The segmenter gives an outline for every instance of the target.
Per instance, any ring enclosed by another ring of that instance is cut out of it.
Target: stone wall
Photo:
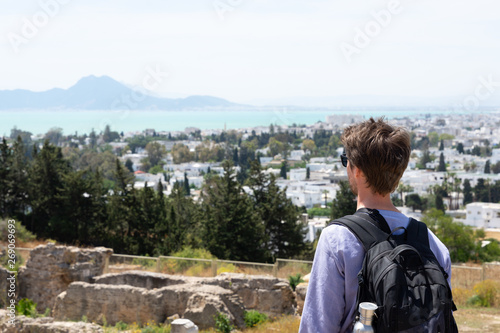
[[[0,308],[4,308],[8,305],[7,303],[8,297],[8,293],[10,282],[6,279],[11,276],[11,275],[8,270],[0,266]]]
[[[20,268],[18,276],[19,292],[19,298],[29,298],[39,305],[37,307],[41,312],[48,308],[53,308],[56,297],[62,292],[66,290],[71,283],[77,281],[82,281],[91,282],[94,277],[102,274],[104,270],[106,261],[112,255],[112,250],[103,247],[90,249],[62,246],[57,246],[52,243],[38,246],[31,251],[26,267]]]
[[[91,321],[113,325],[120,321],[129,323],[165,322],[167,318],[176,315],[191,320],[202,329],[214,326],[214,315],[220,312],[228,315],[232,323],[238,327],[244,327],[244,310],[256,310],[272,317],[295,313],[295,296],[286,280],[272,277],[225,273],[213,278],[202,278],[178,276],[157,273],[138,271],[102,275],[112,250],[104,248],[86,249],[49,244],[32,249],[25,268],[20,269],[18,279],[19,298],[29,298],[38,304],[37,308],[40,312],[50,307],[56,320],[80,320],[84,315]]]
[[[295,297],[289,283],[284,279],[280,279],[268,276],[259,276],[229,273],[224,273],[212,278],[206,278],[188,277],[171,275],[139,271],[128,271],[130,272],[108,274],[94,278],[95,284],[127,285],[136,287],[149,289],[180,285],[189,283],[193,284],[212,285],[218,286],[233,292],[240,297],[245,309],[250,310],[255,310],[265,313],[270,316],[279,316],[285,314],[293,314],[295,311]]]
[[[193,321],[201,328],[213,327],[214,323],[213,316],[220,312],[227,314],[238,327],[244,327],[243,316],[243,307],[239,299],[232,291],[216,286],[188,283],[149,290],[142,288],[124,285],[96,284],[91,284],[83,282],[75,282],[70,285],[68,289],[57,297],[54,313],[54,317],[59,320],[78,320],[84,315],[91,321],[113,325],[120,321],[131,323],[135,322],[144,324],[153,321],[160,323],[165,322],[166,318],[176,314]]]
[[[103,329],[99,326],[94,324],[79,322],[58,322],[50,317],[46,317],[34,319],[24,316],[17,316],[12,326],[8,321],[9,318],[5,310],[0,310],[0,332],[7,333],[86,333],[103,333]]]

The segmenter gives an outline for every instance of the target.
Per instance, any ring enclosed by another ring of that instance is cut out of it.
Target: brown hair
[[[410,144],[410,135],[403,127],[396,128],[390,125],[381,118],[377,120],[370,118],[369,120],[346,128],[341,137],[349,163],[360,169],[365,175],[368,185],[374,193],[378,193],[384,195],[391,193],[396,189],[403,174],[407,167],[411,151]]]

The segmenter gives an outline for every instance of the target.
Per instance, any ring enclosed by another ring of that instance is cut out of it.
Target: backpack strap
[[[332,221],[329,225],[336,224],[347,227],[356,237],[362,244],[365,251],[366,252],[374,245],[387,239],[388,233],[383,231],[380,225],[385,223],[385,229],[390,230],[385,219],[375,210],[370,210],[363,208],[357,211],[354,215],[348,215]],[[377,212],[380,218],[375,216]],[[376,211],[375,213],[371,211]]]
[[[407,233],[410,238],[417,242],[426,246],[426,248],[430,248],[428,234],[428,229],[426,224],[420,221],[414,220],[416,219],[411,218],[409,224],[407,228]]]

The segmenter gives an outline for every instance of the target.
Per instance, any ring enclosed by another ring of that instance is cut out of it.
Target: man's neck
[[[374,194],[368,189],[365,191],[359,191],[357,201],[357,209],[364,208],[368,208],[380,210],[386,210],[391,211],[400,212],[393,204],[390,198],[390,194],[383,196],[379,194]]]

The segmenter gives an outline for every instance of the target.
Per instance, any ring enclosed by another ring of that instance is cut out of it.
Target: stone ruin
[[[266,276],[257,276],[229,273],[210,278],[187,277],[140,271],[133,271],[111,274],[103,274],[107,262],[113,251],[105,248],[85,249],[49,244],[33,249],[25,268],[20,269],[18,280],[19,284],[19,298],[28,298],[37,303],[41,311],[48,307],[52,310],[53,321],[79,321],[84,316],[91,322],[113,324],[121,321],[127,323],[167,322],[167,318],[174,316],[191,320],[202,330],[214,326],[214,316],[219,312],[226,314],[236,327],[244,327],[243,315],[246,310],[256,310],[272,317],[295,313],[295,296],[287,280]]]
[[[56,298],[61,292],[65,291],[72,282],[79,281],[91,282],[94,277],[103,274],[106,262],[112,254],[112,250],[107,248],[101,247],[89,249],[65,246],[57,246],[51,242],[46,245],[38,246],[31,251],[30,256],[25,267],[20,268],[18,275],[19,293],[19,298],[28,298],[38,304],[38,308],[42,311],[48,308],[52,309]]]

